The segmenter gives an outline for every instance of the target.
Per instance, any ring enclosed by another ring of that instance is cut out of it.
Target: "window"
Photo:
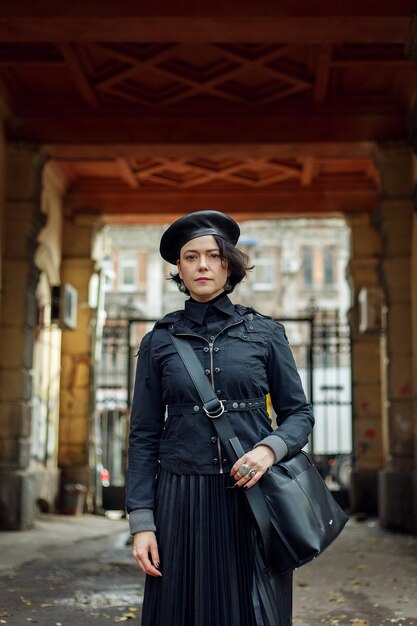
[[[329,287],[335,285],[335,276],[334,249],[331,247],[327,247],[323,250],[324,274],[324,284]]]
[[[308,288],[334,288],[336,281],[336,252],[333,246],[316,247],[310,246],[304,246],[302,251],[303,261],[303,272],[302,274],[304,286]]]
[[[313,284],[313,250],[311,246],[305,246],[303,249],[303,281],[305,286],[311,287]]]
[[[136,259],[121,259],[120,261],[119,284],[121,289],[128,291],[135,290],[137,287],[138,276],[137,278],[138,270],[138,265]]]
[[[274,286],[274,267],[272,258],[256,258],[254,265],[255,265],[254,272],[254,290],[272,290]]]

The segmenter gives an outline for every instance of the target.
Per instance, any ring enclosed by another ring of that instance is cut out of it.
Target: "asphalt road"
[[[27,542],[27,557],[22,556],[23,535],[0,533],[0,561],[3,540],[4,555],[9,554],[8,567],[0,571],[0,623],[12,626],[26,626],[31,623],[47,626],[103,626],[107,624],[127,622],[139,626],[144,579],[130,556],[130,547],[126,546],[127,532],[119,525],[115,531],[110,522],[106,536],[103,522],[96,537],[87,524],[80,525],[74,539],[70,537],[62,545],[43,536],[43,546],[36,552],[36,547]],[[392,623],[401,626],[417,626],[417,537],[384,533],[378,527],[377,523],[371,521],[362,523],[351,522],[338,540],[321,558],[295,572],[294,626],[387,626]],[[17,566],[10,566],[14,546],[9,541],[16,542]],[[78,528],[68,520],[66,528]],[[31,537],[29,531],[24,540]]]

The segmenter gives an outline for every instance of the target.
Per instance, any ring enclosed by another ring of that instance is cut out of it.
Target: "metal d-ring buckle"
[[[203,409],[208,417],[212,419],[216,419],[220,417],[225,411],[225,408],[222,400],[219,400],[220,404],[220,408],[219,408],[217,413],[212,412],[208,411],[203,405]]]

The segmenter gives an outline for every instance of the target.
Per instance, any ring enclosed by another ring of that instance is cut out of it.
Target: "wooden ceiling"
[[[74,213],[101,213],[138,219],[202,208],[216,208],[250,214],[304,213],[309,215],[373,209],[378,193],[378,174],[372,160],[377,142],[402,140],[417,88],[417,64],[406,54],[416,43],[415,2],[362,1],[348,3],[334,0],[309,3],[298,0],[278,3],[231,0],[227,3],[173,2],[108,2],[68,3],[63,0],[31,2],[18,0],[0,7],[0,85],[9,112],[5,127],[9,139],[39,142],[54,159],[69,183],[68,205]]]

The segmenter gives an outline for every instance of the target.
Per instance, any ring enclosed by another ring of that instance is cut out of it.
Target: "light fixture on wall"
[[[381,290],[377,287],[370,287],[362,287],[358,294],[359,314],[359,331],[362,333],[378,332],[381,330],[382,322],[382,299]]]
[[[77,325],[77,314],[78,292],[72,285],[65,283],[66,284],[52,286],[51,297],[51,323],[59,324],[59,327],[65,330],[75,330]]]

